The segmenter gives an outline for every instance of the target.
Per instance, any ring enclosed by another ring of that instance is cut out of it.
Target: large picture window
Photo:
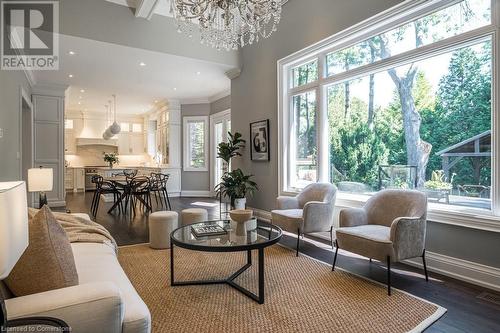
[[[495,202],[494,150],[497,130],[493,123],[495,108],[493,101],[495,60],[493,56],[496,43],[497,26],[492,20],[491,0],[465,0],[446,5],[449,1],[433,1],[405,13],[400,11],[386,18],[388,23],[374,28],[368,24],[365,32],[350,40],[332,38],[331,46],[313,47],[310,53],[303,52],[281,60],[280,125],[282,136],[280,189],[282,193],[298,191],[311,182],[326,181],[336,184],[340,191],[352,200],[365,198],[380,190],[389,188],[416,189],[425,193],[434,207],[480,210],[485,212],[498,211],[499,204]]]

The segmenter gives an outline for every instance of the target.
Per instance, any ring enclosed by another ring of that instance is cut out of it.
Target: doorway
[[[223,173],[223,164],[221,159],[217,158],[217,148],[220,142],[227,142],[228,138],[228,134],[231,130],[231,110],[229,109],[224,111],[214,114],[210,116],[210,131],[211,135],[210,146],[210,154],[211,158],[210,169],[210,181],[211,195],[215,197],[214,187],[220,183]]]

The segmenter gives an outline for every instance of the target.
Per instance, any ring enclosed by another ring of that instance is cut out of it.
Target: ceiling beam
[[[151,19],[159,2],[159,0],[138,0],[137,3],[135,11],[135,16],[139,18],[143,18],[149,20]]]

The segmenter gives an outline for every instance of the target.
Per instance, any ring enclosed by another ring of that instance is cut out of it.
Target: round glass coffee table
[[[210,221],[183,226],[173,231],[170,236],[171,241],[170,260],[171,286],[205,285],[210,284],[226,284],[234,288],[260,304],[264,304],[264,249],[267,247],[277,243],[282,237],[282,230],[277,226],[267,223],[255,220],[247,222],[247,228],[238,227],[236,222],[229,220],[219,220],[217,221]],[[175,281],[174,270],[174,247],[176,246],[191,250],[209,252],[236,252],[247,251],[247,263],[237,271],[226,279],[216,280]],[[234,280],[252,266],[252,250],[258,250],[258,294],[255,294],[237,284]],[[209,236],[196,236],[192,228],[206,227],[210,226],[224,228],[224,234]]]

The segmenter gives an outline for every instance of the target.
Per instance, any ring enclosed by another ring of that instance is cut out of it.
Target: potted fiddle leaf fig
[[[256,183],[251,179],[254,175],[245,175],[241,169],[236,169],[229,172],[229,166],[231,162],[231,159],[237,156],[241,156],[240,149],[244,148],[246,141],[242,138],[242,134],[237,132],[233,134],[229,132],[228,135],[228,142],[223,142],[218,145],[218,152],[217,157],[222,159],[224,161],[223,166],[224,170],[221,181],[215,188],[218,198],[228,197],[231,202],[231,206],[237,209],[245,209],[247,195],[252,195],[258,188]]]
[[[235,131],[234,135],[228,131],[228,141],[219,143],[218,148],[218,152],[217,157],[222,159],[224,161],[223,165],[224,173],[228,171],[228,167],[232,158],[237,156],[241,156],[239,150],[245,147],[246,142],[242,137],[241,133]]]

